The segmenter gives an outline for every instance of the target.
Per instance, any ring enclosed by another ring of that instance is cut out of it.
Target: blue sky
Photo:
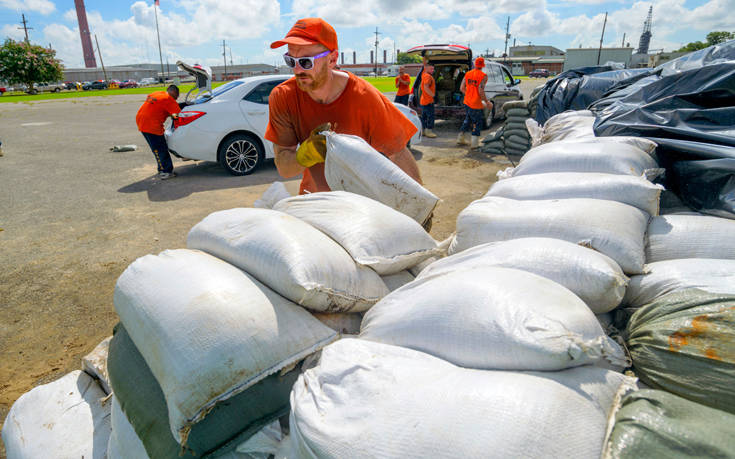
[[[503,52],[506,19],[510,17],[511,43],[549,45],[564,49],[571,47],[596,47],[599,43],[604,13],[609,13],[604,42],[606,46],[620,46],[625,32],[625,41],[636,47],[649,6],[654,8],[652,49],[671,50],[691,41],[702,40],[712,30],[735,30],[735,0],[676,0],[626,1],[586,0],[575,2],[546,0],[161,0],[158,15],[164,58],[172,63],[179,59],[213,65],[222,64],[222,39],[226,41],[234,63],[256,63],[281,64],[281,50],[270,50],[269,43],[284,36],[296,18],[312,16],[323,17],[337,29],[341,49],[350,63],[353,50],[358,53],[358,61],[367,61],[375,39],[375,26],[380,30],[379,57],[385,48],[391,56],[394,48],[403,50],[419,44],[452,42],[471,46],[475,53],[488,51]],[[85,0],[90,30],[98,36],[105,64],[112,65],[158,61],[152,1]],[[0,35],[20,39],[24,33],[19,29],[22,12],[32,27],[30,34],[32,42],[53,46],[67,67],[83,67],[82,51],[73,0],[0,0]]]

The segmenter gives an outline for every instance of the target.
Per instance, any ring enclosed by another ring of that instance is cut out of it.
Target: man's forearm
[[[290,147],[285,147],[274,144],[274,151],[275,155],[274,160],[279,174],[285,178],[290,178],[303,173],[305,168],[298,163],[296,159],[296,152],[297,148],[296,146]]]
[[[423,184],[417,163],[413,155],[407,147],[388,158],[397,165],[401,169],[420,184]]]

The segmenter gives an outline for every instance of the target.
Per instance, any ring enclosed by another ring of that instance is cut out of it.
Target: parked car
[[[136,88],[140,85],[134,80],[125,80],[118,86],[121,88]]]
[[[464,118],[465,110],[462,102],[463,96],[459,90],[465,73],[473,68],[472,55],[472,50],[462,45],[442,44],[417,46],[408,50],[407,53],[425,56],[435,69],[433,75],[436,82],[435,109],[435,115],[437,119],[447,119]],[[502,107],[503,103],[513,100],[521,100],[523,97],[519,87],[520,80],[513,78],[509,70],[501,64],[487,59],[483,71],[489,76],[484,90],[488,100],[493,103],[493,107],[485,112],[485,119],[488,126],[496,118],[501,118],[505,116]],[[420,98],[420,85],[417,85],[409,103],[410,106],[420,113],[418,102]]]
[[[273,143],[264,139],[266,127],[268,122],[268,99],[273,88],[290,78],[290,75],[265,75],[248,77],[231,81],[197,98],[182,110],[177,119],[166,129],[165,134],[170,152],[179,158],[219,162],[225,170],[234,175],[248,175],[257,169],[266,158],[274,158]],[[419,132],[411,139],[411,143],[419,143],[421,139],[421,124],[416,112],[405,106],[395,104],[419,128]]]
[[[547,78],[551,75],[550,74],[549,70],[545,69],[535,69],[529,73],[529,77],[546,78]]]
[[[81,84],[82,83],[76,82],[66,81],[68,82],[64,82],[64,89],[69,90],[76,90]]]
[[[105,89],[109,88],[108,87],[108,83],[103,80],[97,80],[84,85],[83,90]]]
[[[158,80],[154,78],[144,78],[140,80],[139,85],[141,86],[154,85],[158,83]]]
[[[4,87],[0,87],[0,95],[1,95],[5,93],[7,89]]]
[[[40,92],[59,92],[64,88],[63,84],[59,83],[39,83],[34,85],[32,89],[26,87],[25,92],[31,94],[36,94]]]

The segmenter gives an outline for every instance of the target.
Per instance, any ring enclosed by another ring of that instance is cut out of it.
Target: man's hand
[[[296,151],[296,161],[302,166],[307,168],[325,161],[326,151],[326,140],[325,136],[319,133],[326,130],[331,130],[331,123],[325,123],[312,130],[309,137],[303,142],[301,144]]]

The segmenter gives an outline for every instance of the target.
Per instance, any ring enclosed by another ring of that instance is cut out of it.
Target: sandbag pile
[[[526,126],[525,121],[531,117],[527,101],[514,101],[503,103],[503,109],[506,115],[503,136],[504,148],[507,153],[521,156],[531,147],[531,138]]]
[[[590,138],[595,137],[593,126],[596,118],[592,112],[588,110],[579,110],[577,111],[568,111],[555,115],[550,118],[541,126],[534,120],[530,120],[526,123],[532,138],[532,146],[536,146],[547,143],[563,140]]]

